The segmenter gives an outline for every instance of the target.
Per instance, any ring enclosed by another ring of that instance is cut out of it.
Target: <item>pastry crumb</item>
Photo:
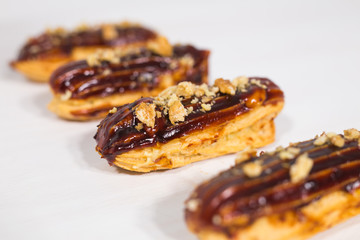
[[[135,111],[136,116],[140,121],[141,122],[145,124],[149,127],[151,127],[153,128],[155,124],[155,115],[156,117],[155,109],[155,105],[153,104],[145,103],[143,102],[139,104]]]
[[[300,155],[296,160],[296,161],[290,168],[290,173],[291,181],[292,183],[296,183],[306,178],[309,174],[313,166],[313,160],[310,158],[309,158],[307,153]]]

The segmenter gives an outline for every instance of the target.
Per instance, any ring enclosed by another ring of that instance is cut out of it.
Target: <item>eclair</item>
[[[283,107],[284,101],[284,94],[270,79],[253,77],[238,77],[231,81],[219,78],[215,80],[215,84],[211,87],[205,84],[195,85],[189,82],[182,82],[165,90],[154,98],[142,98],[132,103],[112,109],[105,119],[99,125],[95,138],[97,142],[96,151],[111,164],[131,171],[146,172],[157,170],[177,168],[194,162],[219,156],[239,151],[247,147],[257,148],[268,144],[274,141],[275,129],[273,120]]]
[[[71,120],[88,120],[104,118],[112,108],[132,102],[142,97],[155,96],[165,89],[182,81],[188,81],[196,84],[207,83],[208,79],[208,61],[209,51],[198,49],[190,45],[174,45],[171,56],[165,56],[160,54],[153,49],[149,48],[142,48],[135,50],[124,51],[122,50],[101,50],[84,60],[72,62],[61,67],[52,74],[50,81],[50,86],[54,97],[48,106],[49,109],[60,117]]]
[[[355,129],[344,130],[344,134],[325,133],[310,140],[291,144],[285,148],[279,147],[273,152],[261,153],[258,157],[255,151],[245,151],[240,154],[235,166],[200,185],[186,202],[185,218],[189,229],[203,240],[229,239],[236,240],[306,240],[315,234],[360,213],[360,132]]]
[[[145,47],[150,47],[157,50],[157,52],[163,55],[171,55],[171,47],[166,38],[151,30],[138,24],[125,22],[118,24],[106,24],[95,26],[82,25],[71,31],[66,31],[64,28],[50,29],[38,36],[30,38],[21,49],[16,60],[11,62],[11,66],[18,71],[23,74],[29,79],[40,82],[47,82],[52,72],[63,64],[77,60],[84,59],[89,55],[94,53],[98,49],[110,49],[115,48],[123,50],[134,49]]]

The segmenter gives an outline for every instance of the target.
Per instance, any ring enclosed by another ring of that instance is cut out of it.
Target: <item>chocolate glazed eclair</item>
[[[274,141],[275,130],[273,120],[281,110],[284,102],[283,93],[273,82],[265,78],[255,78],[239,77],[231,81],[217,78],[213,87],[205,84],[198,86],[188,82],[183,82],[166,90],[154,98],[143,98],[131,103],[112,109],[107,117],[99,124],[97,133],[95,137],[97,144],[96,149],[102,157],[108,160],[112,164],[132,171],[147,172],[156,170],[176,168],[200,160],[211,158],[241,150],[247,147],[261,147]]]
[[[98,49],[110,49],[115,48],[123,50],[140,48],[145,47],[150,47],[156,50],[163,55],[171,55],[171,47],[166,38],[147,28],[137,24],[127,22],[123,22],[118,24],[104,24],[96,26],[92,26],[82,25],[71,31],[67,31],[62,28],[52,30],[50,29],[38,36],[30,38],[21,49],[16,60],[11,62],[12,67],[23,74],[30,79],[39,82],[47,82],[52,72],[62,65],[69,62],[86,58],[89,54],[93,54]]]
[[[182,81],[189,81],[196,84],[207,83],[208,65],[209,50],[201,50],[189,45],[175,45],[171,56],[165,56],[160,54],[153,49],[144,48],[128,51],[122,51],[112,50],[100,51],[93,55],[90,55],[87,60],[73,62],[63,66],[56,70],[52,75],[50,80],[50,84],[54,97],[48,108],[62,118],[73,120],[88,120],[101,118],[105,117],[110,109],[136,100],[142,97],[155,96],[168,87],[172,86]]]
[[[239,157],[238,162],[235,166],[212,179],[200,185],[186,202],[186,221],[189,229],[201,239],[272,240],[303,240],[340,222],[360,213],[360,132],[355,129],[344,130],[344,136],[333,133],[327,133],[310,140],[293,144],[286,148],[278,148],[275,152],[263,153],[256,157],[256,152],[243,152]]]

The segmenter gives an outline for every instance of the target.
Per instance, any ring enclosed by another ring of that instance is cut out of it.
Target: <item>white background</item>
[[[46,84],[31,83],[10,69],[7,62],[15,58],[20,47],[29,36],[42,32],[46,27],[64,26],[70,28],[83,22],[94,23],[120,21],[126,19],[142,22],[169,37],[172,42],[192,43],[200,47],[208,48],[212,51],[210,74],[212,81],[217,77],[233,78],[239,75],[264,76],[271,78],[285,91],[287,105],[277,119],[277,141],[265,149],[272,149],[276,146],[307,139],[323,131],[339,131],[353,127],[360,128],[360,1],[225,1],[211,2],[181,1],[85,1],[65,0],[52,2],[44,0],[20,1],[0,0],[0,104],[1,108],[0,147],[0,239],[191,239],[196,238],[187,231],[183,215],[183,202],[198,184],[232,165],[234,161],[234,155],[208,160],[178,169],[147,174],[136,174],[110,167],[94,150],[95,142],[92,138],[96,131],[97,121],[85,123],[64,121],[49,112],[45,107],[52,97]],[[332,240],[345,239],[354,240],[359,238],[360,217],[356,217],[317,236],[313,240]]]

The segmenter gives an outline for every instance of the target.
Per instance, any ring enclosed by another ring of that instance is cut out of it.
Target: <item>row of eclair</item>
[[[101,119],[95,138],[97,143],[96,151],[111,164],[131,171],[144,172],[181,167],[190,163],[244,150],[262,147],[274,141],[275,135],[274,119],[284,106],[284,95],[280,88],[269,79],[256,77],[238,77],[231,80],[217,78],[212,86],[208,85],[208,50],[200,50],[190,45],[170,45],[166,38],[138,24],[123,23],[119,24],[106,24],[94,27],[82,26],[73,31],[51,30],[28,41],[21,50],[19,56],[11,65],[30,79],[49,83],[54,96],[48,108],[60,117],[71,120],[82,120]],[[186,202],[186,220],[190,229],[201,239],[273,240],[304,239],[358,213],[360,200],[360,132],[351,128],[342,135],[328,133],[311,140],[257,156],[253,150],[243,152],[234,167],[199,186]]]

